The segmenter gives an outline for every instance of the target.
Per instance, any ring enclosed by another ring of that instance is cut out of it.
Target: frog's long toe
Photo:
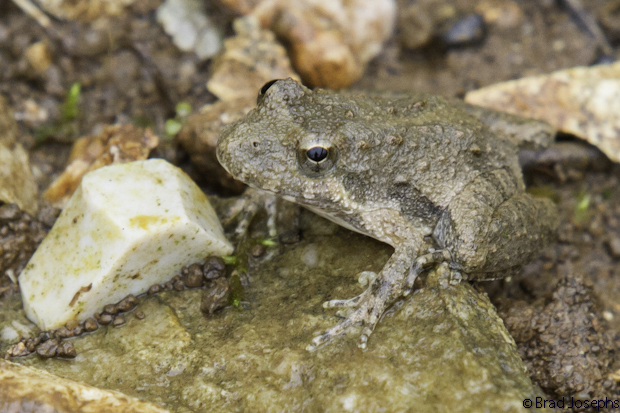
[[[360,303],[367,294],[368,290],[366,290],[361,294],[357,296],[347,299],[336,299],[324,302],[323,304],[323,308],[328,308],[345,307],[347,308],[358,307]]]
[[[332,339],[341,335],[349,328],[354,324],[353,320],[349,317],[337,325],[329,329],[324,333],[320,335],[313,338],[312,341],[313,345],[308,348],[311,350],[313,350],[324,344],[325,344],[332,340]]]

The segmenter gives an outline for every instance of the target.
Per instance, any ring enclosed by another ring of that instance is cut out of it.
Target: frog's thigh
[[[515,194],[522,193],[518,180],[503,168],[480,175],[465,187],[451,202],[442,215],[434,231],[433,236],[440,246],[448,250],[456,267],[467,272],[479,270],[485,266],[489,244],[489,233],[491,229],[491,223],[500,207]],[[510,216],[501,216],[499,220],[505,220],[504,225],[510,225]]]
[[[522,192],[515,195],[499,206],[493,215],[484,243],[487,249],[486,261],[480,270],[487,272],[493,272],[527,263],[538,253],[553,235],[559,224],[558,214],[551,200],[534,198],[528,194]]]

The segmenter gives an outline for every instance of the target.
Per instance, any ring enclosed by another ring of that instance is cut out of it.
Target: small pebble
[[[39,341],[38,337],[32,337],[28,339],[27,339],[25,343],[26,348],[27,348],[30,353],[34,352],[37,345],[40,344],[40,339]]]
[[[201,265],[197,264],[192,264],[186,270],[183,276],[183,281],[185,285],[189,288],[195,288],[203,286],[203,271]]]
[[[225,264],[222,258],[213,256],[207,259],[203,267],[203,271],[204,275],[207,280],[211,280],[219,278],[224,274],[225,270]]]
[[[8,353],[11,356],[16,357],[20,357],[29,355],[32,351],[29,351],[27,347],[24,342],[20,342],[12,346]]]
[[[87,318],[84,323],[84,330],[88,332],[91,332],[97,330],[98,328],[97,322],[92,318]]]
[[[607,243],[612,257],[616,259],[620,259],[620,237],[616,236],[613,236],[613,237],[609,239]]]
[[[116,307],[119,311],[125,312],[129,311],[135,307],[138,303],[138,301],[136,297],[132,294],[130,294],[130,295],[126,297],[117,304]]]
[[[183,291],[185,287],[185,286],[183,282],[184,281],[178,280],[174,282],[173,286],[174,290],[179,291]]]
[[[171,281],[174,285],[174,283],[181,280],[181,275],[178,274],[174,276],[171,280]]]
[[[155,284],[150,287],[148,291],[148,295],[153,295],[158,293],[162,291],[163,289],[163,287],[159,284]]]
[[[50,358],[55,356],[57,352],[58,348],[58,340],[50,339],[45,342],[37,347],[36,351],[39,356],[46,358]]]
[[[65,326],[62,327],[56,330],[56,334],[55,335],[60,338],[66,338],[73,337],[73,332],[70,330]]]
[[[75,319],[68,321],[65,326],[68,330],[72,330],[76,328],[79,324],[80,323],[76,320]]]
[[[74,337],[82,335],[84,331],[84,327],[79,325],[73,329],[72,332],[72,333]]]
[[[442,39],[448,47],[454,47],[470,45],[480,43],[484,38],[486,34],[486,29],[484,20],[480,14],[473,14],[464,17],[451,24],[444,32],[441,37]]]
[[[228,281],[224,278],[220,278],[212,281],[211,285],[203,293],[201,301],[201,311],[210,315],[219,309],[224,307],[228,304],[230,293],[230,286]]]
[[[116,306],[112,304],[109,304],[103,307],[103,313],[111,315],[116,315],[119,311],[119,310]]]
[[[169,281],[164,284],[165,288],[165,289],[169,290],[172,290],[173,288],[173,283],[170,281]]]
[[[120,315],[116,317],[115,318],[113,322],[113,326],[116,327],[121,325],[125,323],[125,320],[123,316],[121,315]]]
[[[261,244],[257,244],[251,248],[250,253],[253,256],[258,258],[264,255],[266,251],[266,247]]]
[[[77,355],[76,351],[72,342],[63,342],[58,345],[56,356],[60,357],[73,358]]]
[[[99,319],[99,323],[103,325],[107,325],[111,323],[114,319],[114,318],[112,315],[108,314],[102,314]]]
[[[135,314],[135,317],[140,320],[143,320],[145,318],[145,314],[141,311],[137,311]]]

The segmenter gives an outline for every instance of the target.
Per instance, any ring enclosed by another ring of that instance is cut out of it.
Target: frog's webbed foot
[[[392,256],[379,275],[361,295],[345,300],[332,300],[323,304],[324,308],[343,307],[350,307],[355,308],[343,321],[312,340],[312,344],[306,348],[311,351],[343,334],[349,329],[359,323],[363,325],[359,348],[365,348],[369,337],[387,308],[402,296],[405,278],[413,262],[414,253],[410,250],[397,250]]]
[[[235,201],[228,211],[223,220],[224,227],[228,225],[234,220],[238,218],[238,223],[235,230],[235,238],[240,238],[247,234],[248,228],[252,220],[261,209],[266,209],[268,216],[267,226],[270,237],[275,237],[277,234],[275,219],[276,219],[276,196],[268,192],[252,188],[248,188],[239,199]]]
[[[359,345],[360,348],[366,348],[366,344],[376,325],[387,308],[393,301],[394,289],[386,285],[379,285],[378,281],[367,288],[362,294],[347,300],[332,300],[323,304],[324,308],[343,307],[357,307],[354,311],[346,317],[343,321],[312,340],[313,344],[307,348],[311,351],[328,342],[333,338],[342,335],[351,327],[359,323],[363,323],[363,327]]]

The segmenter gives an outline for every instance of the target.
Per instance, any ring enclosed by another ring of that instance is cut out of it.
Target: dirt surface
[[[205,88],[209,77],[208,62],[200,62],[193,54],[179,52],[152,16],[159,0],[136,1],[125,16],[109,20],[107,29],[98,31],[85,24],[54,21],[52,30],[44,30],[9,1],[0,2],[0,93],[7,98],[20,122],[20,142],[28,147],[41,191],[63,169],[73,140],[115,122],[151,127],[162,137],[165,120],[174,116],[175,104],[184,101],[196,108],[215,99]],[[618,398],[618,390],[611,374],[620,367],[617,355],[620,326],[620,168],[617,164],[597,171],[581,170],[562,173],[552,167],[527,173],[532,189],[556,199],[563,222],[556,243],[548,247],[539,258],[525,267],[522,273],[512,279],[477,285],[488,293],[518,345],[534,383],[540,385],[549,397]],[[398,31],[354,88],[364,90],[420,91],[455,96],[492,83],[574,66],[593,64],[605,57],[600,45],[563,2],[534,0],[510,1],[430,0],[416,2],[425,10],[453,7],[449,18],[437,19],[436,35],[421,48],[409,51],[401,46]],[[487,10],[492,3],[510,3],[518,7],[512,20],[486,25],[483,37],[473,44],[451,46],[440,38],[460,18]],[[617,0],[588,0],[583,6],[602,24],[616,51],[620,41],[620,6]],[[48,51],[49,67],[42,71],[32,67],[23,51],[40,41]],[[63,106],[72,84],[81,84],[78,117],[67,121]],[[0,301],[15,293],[4,275],[0,282]],[[14,224],[6,220],[6,233],[30,225],[29,220]],[[174,147],[175,159],[189,167],[185,156]],[[41,236],[36,234],[25,249],[28,253]],[[415,2],[399,0],[401,10]],[[232,19],[224,10],[219,12],[223,19]],[[36,224],[36,232],[46,227]]]
[[[620,277],[619,255],[612,247],[618,237],[620,217],[620,199],[618,190],[620,181],[620,168],[616,165],[605,172],[591,172],[569,183],[553,185],[540,174],[535,179],[540,185],[545,180],[547,186],[537,186],[553,192],[552,196],[557,199],[562,220],[557,243],[548,247],[540,258],[527,265],[522,272],[510,282],[497,282],[478,285],[488,291],[506,325],[518,344],[520,353],[527,365],[533,380],[554,398],[570,395],[580,395],[584,398],[601,397],[618,398],[617,384],[609,375],[620,367],[617,355],[619,339],[618,297]]]

